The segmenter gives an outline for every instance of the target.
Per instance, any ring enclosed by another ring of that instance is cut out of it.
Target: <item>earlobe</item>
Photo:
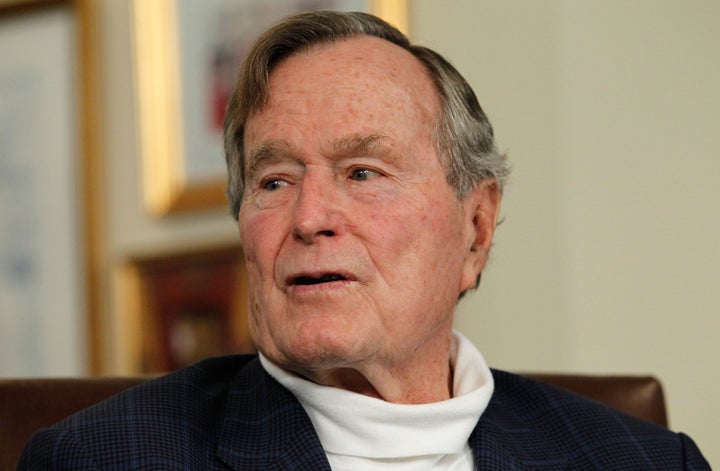
[[[484,180],[479,183],[466,198],[468,227],[469,231],[468,242],[469,247],[466,256],[462,282],[461,291],[475,288],[479,275],[485,266],[492,243],[500,206],[501,193],[495,180]]]

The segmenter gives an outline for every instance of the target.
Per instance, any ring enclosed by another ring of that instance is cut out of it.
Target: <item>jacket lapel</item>
[[[266,373],[256,358],[245,366],[230,385],[220,431],[217,452],[218,457],[233,469],[240,470],[265,469],[296,469],[331,470],[326,456],[310,420],[302,407],[292,394],[280,385]]]

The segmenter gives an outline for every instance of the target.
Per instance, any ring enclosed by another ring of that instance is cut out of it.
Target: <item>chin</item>
[[[310,369],[320,369],[349,366],[371,355],[367,350],[376,350],[381,343],[372,341],[378,337],[372,326],[373,322],[367,322],[368,316],[356,313],[352,316],[338,315],[338,312],[350,312],[346,305],[340,309],[333,309],[331,314],[322,309],[314,308],[276,310],[281,314],[274,316],[266,316],[257,318],[251,323],[250,330],[255,343],[266,358],[281,366],[292,368],[299,367]]]
[[[347,368],[367,357],[363,343],[357,343],[363,337],[354,332],[338,334],[326,331],[303,332],[299,332],[292,342],[284,345],[282,356],[286,359],[286,364],[289,368],[313,371],[337,368]]]

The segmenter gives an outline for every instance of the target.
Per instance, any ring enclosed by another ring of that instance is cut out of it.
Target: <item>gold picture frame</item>
[[[205,79],[214,56],[208,52],[198,60],[193,54],[202,39],[184,43],[190,31],[199,32],[194,39],[217,29],[202,24],[218,6],[240,8],[245,0],[219,0],[181,3],[177,0],[133,0],[133,12],[139,140],[142,165],[142,184],[144,205],[153,215],[164,216],[181,212],[223,208],[226,204],[224,166],[217,118],[207,118],[225,112],[208,109],[221,107],[222,100],[215,100],[220,104],[209,104],[212,100],[208,80],[199,80],[205,84],[204,90],[198,93],[197,80],[187,76],[205,69]],[[407,32],[407,0],[374,0],[369,2],[358,0],[353,3],[374,13]],[[253,2],[256,6],[260,4],[276,6],[293,0],[285,2]],[[223,18],[229,15],[215,15]]]

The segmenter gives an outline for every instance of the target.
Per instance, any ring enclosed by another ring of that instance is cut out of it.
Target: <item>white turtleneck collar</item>
[[[489,401],[493,391],[493,380],[490,370],[479,351],[461,333],[453,332],[450,364],[453,371],[453,398],[440,402],[415,405],[389,403],[379,399],[336,388],[319,385],[279,367],[261,355],[261,364],[269,374],[295,395],[311,419],[333,469],[474,469],[472,454],[467,441]]]

